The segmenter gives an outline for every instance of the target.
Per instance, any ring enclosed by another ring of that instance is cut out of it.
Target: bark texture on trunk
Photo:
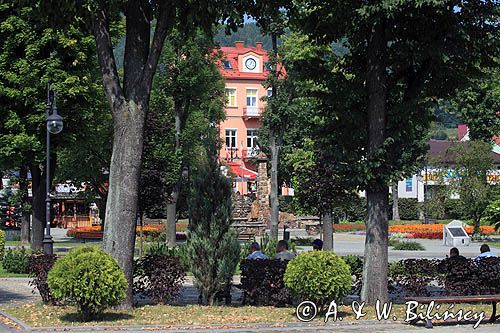
[[[398,182],[395,182],[392,186],[392,193],[393,203],[392,208],[393,216],[393,220],[398,221],[400,221],[399,206],[399,201],[398,186]]]
[[[157,20],[152,43],[150,41],[152,11],[150,2],[144,0],[128,1],[125,9],[126,29],[123,80],[123,88],[120,82],[114,55],[110,31],[110,20],[107,2],[98,0],[92,16],[93,31],[96,43],[98,57],[103,79],[103,85],[113,116],[114,134],[112,156],[110,168],[108,197],[106,205],[106,209],[103,245],[104,249],[114,257],[124,272],[129,284],[126,300],[122,304],[122,308],[131,308],[133,304],[132,292],[133,260],[135,245],[135,232],[138,204],[138,192],[143,143],[145,117],[148,107],[152,83],[165,38],[170,27],[175,7],[170,2],[162,1],[157,3]]]
[[[21,242],[26,244],[30,242],[30,213],[27,209],[28,201],[28,190],[27,169],[24,165],[20,167],[20,186],[19,190],[22,193],[21,198],[21,208],[22,212],[21,221]]]
[[[46,205],[45,198],[46,194],[45,183],[45,178],[42,173],[41,169],[37,166],[33,165],[30,169],[32,177],[32,231],[31,250],[38,250],[42,248],[43,244],[44,231],[46,222]]]
[[[381,180],[377,180],[380,171],[375,168],[371,170],[375,179],[368,186],[366,190],[368,213],[366,224],[366,232],[363,273],[363,284],[361,294],[361,300],[373,306],[377,300],[384,302],[388,300],[387,279],[387,271],[388,259],[387,255],[388,219],[387,213],[388,195],[388,184],[383,184]],[[385,142],[386,116],[386,98],[387,94],[386,77],[386,60],[387,44],[385,36],[385,25],[382,19],[378,19],[372,26],[369,32],[367,51],[368,61],[367,65],[368,117],[368,159],[383,159],[379,152]]]
[[[131,307],[133,303],[132,294],[133,265],[134,247],[136,234],[135,230],[137,213],[139,179],[143,146],[144,110],[134,102],[123,103],[121,113],[127,116],[115,120],[114,129],[114,137],[110,172],[110,176],[104,231],[103,248],[115,258],[124,272],[129,284],[127,292],[127,299],[124,307]]]
[[[322,213],[322,217],[323,239],[323,249],[327,251],[333,251],[333,223],[332,212],[329,210]]]
[[[361,294],[361,299],[368,304],[374,305],[378,299],[382,302],[388,301],[387,285],[388,281],[387,277],[388,271],[388,219],[387,215],[388,195],[388,190],[382,190],[378,191],[366,191],[368,206],[368,218],[366,224],[366,234],[364,260],[363,275],[363,284]]]
[[[278,169],[279,147],[276,138],[274,130],[270,130],[270,148],[271,154],[270,187],[270,202],[271,214],[270,237],[274,240],[278,240],[278,231],[279,215],[278,184]]]
[[[167,205],[166,238],[166,243],[169,248],[176,246],[176,218],[177,202],[179,195],[179,190],[177,186],[175,186],[170,196],[171,200]]]

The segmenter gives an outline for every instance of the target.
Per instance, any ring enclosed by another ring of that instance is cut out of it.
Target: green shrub
[[[288,264],[284,277],[284,281],[287,288],[302,300],[309,300],[321,307],[333,300],[341,300],[350,292],[352,282],[350,268],[341,257],[330,251],[309,251],[300,254]]]
[[[362,275],[363,267],[363,261],[361,256],[353,255],[347,255],[342,257],[342,258],[350,268],[351,275],[353,275],[357,277]]]
[[[4,230],[0,230],[0,262],[2,261],[4,254],[5,248],[6,234]]]
[[[419,243],[415,241],[401,241],[394,245],[393,248],[395,250],[400,250],[419,251],[423,251],[425,250],[424,246]]]
[[[114,259],[100,249],[92,247],[84,247],[70,251],[65,257],[58,260],[50,271],[48,277],[48,284],[51,292],[54,297],[60,300],[68,301],[77,305],[85,321],[91,320],[103,312],[107,307],[118,305],[126,296],[127,282],[124,274]]]
[[[388,245],[389,247],[393,247],[400,244],[401,242],[400,240],[392,238],[389,238],[388,241]]]
[[[28,274],[29,268],[29,261],[30,253],[23,247],[13,249],[9,249],[5,252],[2,263],[2,267],[9,273],[24,274]]]

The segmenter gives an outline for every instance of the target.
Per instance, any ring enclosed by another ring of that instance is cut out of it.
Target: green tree
[[[240,257],[240,247],[235,230],[231,227],[232,221],[231,216],[232,202],[231,198],[232,188],[230,179],[222,174],[216,159],[216,150],[212,149],[210,156],[206,162],[198,171],[194,177],[189,204],[189,211],[190,221],[187,244],[187,251],[191,270],[195,278],[197,286],[200,290],[205,300],[209,305],[213,305],[216,293],[224,289],[231,281]]]
[[[360,188],[366,190],[368,208],[367,229],[361,298],[369,304],[388,299],[387,287],[388,191],[389,184],[410,172],[425,151],[424,137],[430,118],[430,107],[434,100],[433,96],[445,99],[477,72],[477,64],[487,64],[498,51],[497,17],[498,9],[494,1],[403,1],[383,0],[367,2],[357,1],[340,1],[333,3],[296,0],[291,14],[294,29],[304,32],[314,40],[326,45],[344,40],[348,50],[344,57],[343,66],[354,78],[357,87],[354,91],[365,102],[359,107],[348,112],[364,115],[356,127],[349,127],[354,137],[361,136],[364,143],[357,163],[352,164],[353,175],[359,182]],[[342,128],[345,124],[339,123],[337,128]],[[310,76],[316,77],[313,69]]]
[[[208,32],[222,20],[232,27],[242,22],[242,15],[235,11],[230,0],[168,1],[124,0],[109,1],[97,0],[75,0],[57,1],[49,0],[43,2],[43,9],[48,16],[54,19],[54,23],[65,26],[81,13],[86,14],[94,34],[104,89],[113,118],[113,144],[110,168],[108,197],[106,209],[106,220],[103,243],[104,249],[115,258],[124,271],[129,287],[126,300],[122,306],[132,307],[133,258],[135,242],[135,228],[138,210],[139,188],[146,114],[148,110],[153,81],[166,37],[175,28],[188,36],[200,28]],[[123,75],[119,75],[116,58],[113,52],[112,23],[124,16],[126,30],[123,57]]]
[[[493,186],[488,183],[487,178],[488,172],[494,169],[493,160],[491,154],[491,144],[480,141],[466,141],[458,144],[449,148],[447,154],[453,156],[454,163],[451,167],[453,172],[456,176],[450,179],[454,192],[459,195],[459,201],[462,213],[464,217],[472,219],[474,223],[474,233],[479,233],[480,222],[493,195],[494,191]]]
[[[205,135],[213,124],[219,123],[224,116],[224,82],[217,65],[220,58],[219,54],[213,52],[214,46],[210,38],[201,32],[187,39],[177,32],[173,32],[168,36],[160,62],[160,69],[156,75],[151,97],[152,101],[147,123],[142,173],[141,200],[143,208],[148,215],[167,216],[167,244],[175,247],[177,203],[181,192],[182,181],[181,172],[183,168],[195,171],[205,150],[216,142],[207,140]],[[167,68],[164,64],[170,64]]]
[[[95,45],[92,37],[80,20],[75,20],[64,30],[54,30],[44,16],[36,12],[42,1],[36,1],[31,4],[17,1],[4,1],[0,6],[0,60],[0,170],[19,170],[21,189],[25,208],[27,204],[27,181],[28,169],[32,179],[32,248],[36,249],[42,247],[43,231],[45,224],[45,176],[48,171],[52,180],[57,162],[56,158],[58,149],[72,141],[78,141],[82,132],[80,125],[96,111],[94,102],[99,94],[98,74],[96,70]],[[52,170],[45,170],[42,166],[45,160],[45,105],[47,97],[47,83],[52,79],[52,88],[58,92],[58,105],[60,113],[65,119],[65,130],[60,134],[51,138],[52,150]],[[28,221],[26,213],[23,220]]]
[[[486,73],[484,76],[471,80],[470,85],[464,89],[459,90],[453,104],[463,122],[468,125],[470,138],[472,140],[481,140],[485,142],[490,142],[494,136],[500,134],[500,69],[497,58],[497,62],[493,68],[482,70]]]

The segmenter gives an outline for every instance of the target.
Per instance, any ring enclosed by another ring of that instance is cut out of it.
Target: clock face
[[[254,70],[255,69],[257,64],[255,60],[256,59],[250,58],[245,61],[245,67],[250,70]]]

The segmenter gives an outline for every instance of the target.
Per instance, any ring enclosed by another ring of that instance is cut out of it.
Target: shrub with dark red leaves
[[[136,261],[134,273],[134,292],[144,298],[148,297],[156,304],[167,304],[176,298],[180,293],[185,277],[185,271],[178,256],[150,254],[143,258]]]
[[[390,288],[400,288],[405,292],[406,296],[418,296],[459,295],[463,296],[468,295],[481,295],[496,294],[500,293],[500,258],[495,257],[491,257],[479,259],[468,259],[460,256],[441,260],[433,259],[408,259],[396,262],[390,264],[389,275]]]
[[[241,288],[245,294],[245,303],[251,305],[263,305],[280,306],[292,303],[292,297],[290,292],[285,286],[283,279],[288,262],[277,260],[244,260],[240,263],[241,275]]]
[[[451,258],[446,260],[444,268],[446,272],[445,287],[448,295],[477,295],[496,294],[500,293],[500,258],[496,257],[491,257],[476,259],[467,259],[460,257],[464,259],[454,260]]]
[[[33,254],[29,259],[28,267],[30,276],[33,278],[28,284],[36,289],[37,289],[44,303],[53,305],[57,304],[57,300],[54,298],[50,292],[47,281],[47,277],[50,270],[58,258],[56,255],[42,254]]]

